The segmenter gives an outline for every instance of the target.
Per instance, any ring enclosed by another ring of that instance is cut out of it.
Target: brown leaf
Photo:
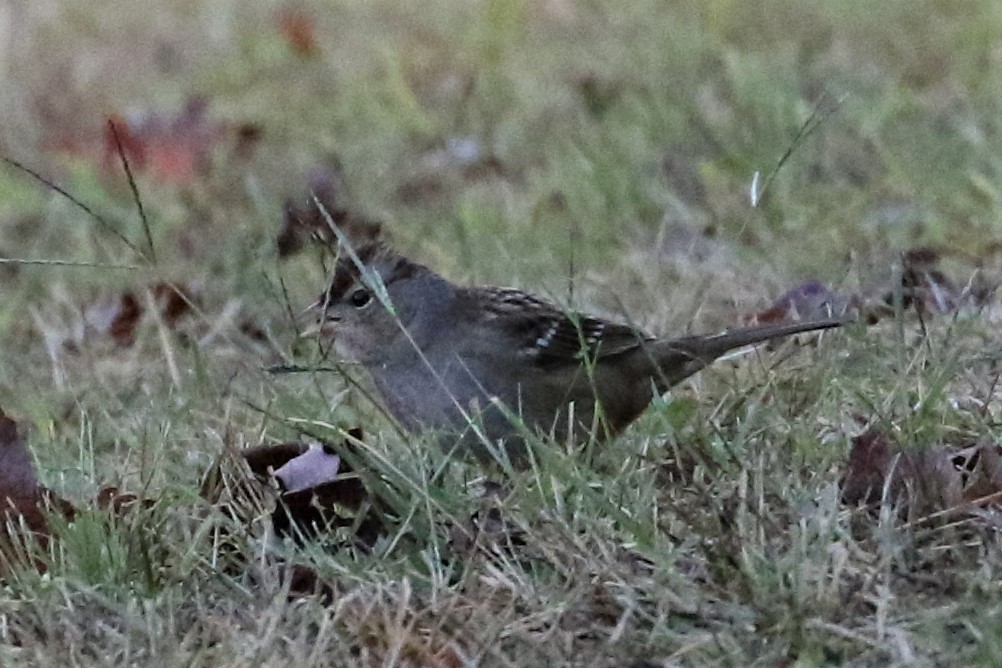
[[[797,320],[821,319],[845,313],[851,299],[833,293],[818,281],[809,281],[781,295],[769,308],[750,317],[749,321],[760,324]]]
[[[22,497],[35,495],[38,487],[38,483],[31,457],[24,440],[19,436],[16,422],[11,419],[0,408],[0,497]]]
[[[116,343],[123,347],[131,347],[135,341],[135,331],[143,313],[143,308],[133,292],[127,291],[121,295],[118,307],[113,316],[107,332]]]
[[[152,287],[153,294],[165,324],[169,327],[174,327],[181,318],[193,311],[193,305],[197,303],[194,291],[189,287],[172,283],[159,282]]]
[[[270,339],[264,325],[250,319],[243,319],[238,326],[239,331],[250,339],[258,343],[268,343]]]
[[[241,454],[251,470],[260,480],[266,482],[271,478],[273,471],[278,469],[290,460],[301,455],[308,448],[308,444],[297,442],[289,442],[280,444],[251,447],[243,450]]]
[[[335,245],[337,240],[327,220],[327,215],[353,245],[377,239],[381,235],[382,227],[380,223],[345,208],[339,200],[339,176],[327,169],[316,169],[308,180],[309,193],[301,203],[291,200],[286,202],[281,229],[276,240],[279,257],[286,257],[300,251],[311,238],[327,246]],[[323,207],[323,212],[317,203]]]
[[[1002,502],[1002,458],[997,445],[987,444],[960,450],[939,446],[922,449],[908,449],[892,443],[886,433],[872,428],[854,439],[845,475],[840,482],[842,502],[850,505],[875,503],[882,500],[885,488],[891,501],[902,501],[911,516],[963,509],[968,503]]]
[[[935,313],[947,313],[955,311],[964,301],[963,291],[938,268],[940,253],[932,248],[916,248],[904,253],[904,265],[901,280],[902,308],[912,307],[925,311]],[[896,290],[891,289],[885,296],[885,301],[890,305],[894,304]]]
[[[285,443],[272,446],[261,446],[245,450],[243,456],[251,470],[262,482],[274,480],[281,491],[278,505],[272,514],[273,527],[277,535],[313,540],[327,529],[342,527],[355,527],[355,537],[364,545],[371,545],[385,529],[381,504],[369,494],[361,480],[330,444]],[[351,451],[350,443],[346,442],[337,447]],[[361,431],[355,430],[351,433],[356,438],[361,439]]]
[[[974,278],[960,282],[956,281],[940,268],[940,262],[943,252],[938,249],[927,247],[918,247],[905,252],[902,257],[903,265],[899,283],[881,286],[867,300],[865,310],[868,319],[871,323],[894,313],[899,295],[902,309],[911,309],[930,314],[948,314],[966,306],[983,306],[996,291],[997,285],[986,283],[981,274],[975,274]]]
[[[101,487],[95,499],[97,509],[111,512],[115,517],[122,518],[131,511],[138,508],[150,509],[157,503],[154,499],[148,499],[141,498],[135,494],[123,492],[116,485]]]
[[[146,312],[143,302],[134,290],[127,290],[112,299],[99,300],[85,308],[85,319],[90,329],[100,334],[106,334],[122,348],[131,347],[135,342],[137,329]],[[165,325],[172,330],[176,329],[186,317],[194,311],[193,305],[198,305],[197,291],[191,286],[173,283],[159,282],[150,287],[162,319]],[[67,340],[64,344],[71,345],[79,345],[78,341]]]
[[[356,547],[370,547],[379,536],[386,533],[383,504],[372,496],[343,460],[343,454],[352,450],[349,442],[336,446],[294,442],[240,449],[235,444],[233,435],[227,432],[224,451],[203,478],[201,496],[230,520],[220,532],[220,541],[226,555],[226,571],[234,573],[255,570],[247,563],[245,543],[252,538],[257,518],[270,516],[273,532],[280,537],[291,537],[299,542],[324,539],[345,540],[345,536],[336,533],[326,534],[328,530],[348,527],[352,530],[347,539]],[[333,601],[333,588],[310,567],[297,564],[284,564],[279,560],[270,563],[288,567],[290,597],[320,595],[325,604]],[[361,430],[350,430],[352,438],[361,439]],[[326,550],[336,548],[331,540],[324,540]]]
[[[301,11],[290,9],[284,9],[279,13],[277,21],[279,30],[292,50],[299,55],[305,58],[311,58],[317,56],[320,52],[315,35],[315,23],[313,18]]]
[[[331,605],[334,601],[335,593],[331,584],[322,578],[314,568],[300,564],[292,564],[289,568],[288,576],[289,580],[289,593],[291,598],[317,596],[324,605]]]
[[[161,183],[190,184],[207,175],[212,170],[213,154],[223,141],[230,145],[230,157],[237,161],[249,159],[264,131],[259,124],[248,122],[229,124],[212,119],[209,114],[209,99],[202,96],[191,96],[180,110],[162,112],[142,111],[110,116],[104,129],[101,164],[106,171],[116,173],[121,169],[121,152],[126,159],[133,173],[147,173]],[[85,148],[70,148],[75,152],[88,152]]]
[[[24,546],[33,539],[44,548],[51,536],[47,515],[50,510],[60,513],[69,520],[76,514],[73,506],[39,484],[25,440],[18,432],[17,424],[0,409],[0,580],[4,577],[7,564],[20,562],[24,552]],[[45,571],[46,565],[39,560],[35,560],[34,566],[41,571]]]
[[[999,446],[990,442],[985,442],[954,455],[952,459],[953,463],[964,474],[962,495],[965,502],[981,505],[987,503],[998,505],[1002,504],[1002,453]]]

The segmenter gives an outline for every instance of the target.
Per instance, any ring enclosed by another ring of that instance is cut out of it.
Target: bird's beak
[[[315,320],[300,333],[300,338],[314,338],[320,335],[333,336],[336,320],[328,318],[324,313],[324,304],[320,299],[296,315],[298,320],[310,314]]]
[[[300,338],[316,338],[317,336],[334,337],[337,329],[338,319],[326,316],[322,316],[317,321],[306,327],[300,335]]]
[[[312,324],[307,327],[300,333],[299,338],[315,338],[323,331],[322,323],[317,322]]]
[[[318,300],[306,308],[296,315],[297,319],[305,316],[311,314],[315,314],[323,312],[324,304],[322,300]]]

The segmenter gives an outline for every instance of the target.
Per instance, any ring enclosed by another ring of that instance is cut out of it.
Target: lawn
[[[689,2],[582,0],[361,1],[181,0],[145,3],[9,1],[0,10],[0,344],[0,409],[14,420],[42,484],[77,508],[72,522],[54,510],[42,543],[7,552],[0,573],[0,665],[273,666],[407,665],[411,666],[998,665],[1002,660],[999,425],[997,300],[1002,229],[1002,4],[986,0]],[[310,191],[346,231],[364,236],[378,227],[396,248],[460,283],[512,285],[664,335],[707,332],[819,308],[818,301],[860,317],[856,325],[727,358],[671,391],[619,438],[579,451],[539,437],[528,471],[448,457],[427,438],[402,435],[373,402],[364,373],[335,363],[302,331],[310,322],[300,314],[323,290],[332,258],[313,237],[330,233]],[[246,450],[311,440],[335,444],[364,492],[361,503],[338,503],[342,525],[318,534],[282,533],[267,490],[247,496]]]

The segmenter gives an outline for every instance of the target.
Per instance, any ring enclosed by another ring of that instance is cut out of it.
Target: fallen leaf
[[[23,438],[19,436],[16,423],[11,419],[0,409],[0,496],[8,498],[14,498],[34,495],[38,487],[37,479],[31,457]]]
[[[353,547],[370,547],[387,532],[384,505],[368,491],[344,460],[345,452],[358,459],[349,440],[334,447],[328,444],[293,442],[239,449],[233,435],[228,432],[224,451],[204,476],[201,491],[202,497],[230,520],[220,530],[218,540],[227,572],[248,572],[254,577],[254,568],[247,560],[245,545],[258,535],[254,528],[258,518],[268,517],[275,536],[292,538],[300,543],[311,541],[322,542],[325,549],[332,550],[345,541]],[[324,602],[333,601],[333,587],[310,567],[269,557],[268,565],[288,568],[290,596],[320,595]],[[361,430],[350,430],[352,438],[361,440]]]
[[[961,282],[950,277],[940,266],[943,251],[928,247],[917,247],[902,254],[902,267],[897,284],[886,285],[874,291],[870,298],[866,300],[864,311],[868,320],[872,323],[885,316],[894,315],[899,297],[902,310],[915,310],[923,314],[949,314],[965,307],[980,307],[987,303],[994,293],[997,286],[986,283],[980,273],[975,272],[973,278]]]
[[[281,483],[283,493],[289,494],[317,487],[336,479],[341,463],[340,457],[330,451],[319,443],[309,443],[306,451],[291,459],[274,471],[273,475]]]
[[[872,428],[853,439],[845,474],[840,482],[841,496],[843,503],[854,505],[862,503],[869,504],[880,500],[891,459],[891,445],[886,433]]]
[[[192,288],[172,283],[161,282],[156,284],[152,288],[153,294],[164,322],[170,327],[175,326],[180,319],[193,311],[193,305],[197,303],[195,293]]]
[[[962,495],[965,502],[976,504],[989,503],[1002,506],[1002,447],[987,441],[954,454],[951,460],[953,465],[962,474]]]
[[[132,493],[123,492],[116,486],[104,486],[99,490],[94,503],[98,509],[112,513],[115,517],[122,518],[131,511],[138,508],[151,509],[156,503],[155,499],[142,498]]]
[[[827,318],[845,313],[852,300],[834,293],[817,281],[808,281],[782,295],[767,309],[751,316],[748,320],[757,324],[763,324],[796,320],[810,320]]]
[[[1002,506],[1002,455],[997,444],[986,443],[970,448],[957,449],[941,445],[922,449],[906,448],[896,444],[881,430],[871,429],[854,438],[845,473],[840,483],[842,502],[850,505],[878,503],[884,499],[894,502],[903,502],[911,518],[947,511],[962,511],[971,504]]]
[[[250,339],[258,343],[268,343],[271,341],[265,325],[250,319],[243,319],[238,326],[239,331]]]
[[[334,602],[335,594],[333,586],[322,578],[315,568],[300,564],[293,564],[288,568],[289,590],[290,597],[307,597],[318,596],[322,605],[330,605]]]
[[[286,8],[279,12],[277,22],[279,30],[285,39],[292,51],[305,58],[311,58],[316,56],[320,53],[315,34],[315,22],[313,18],[302,11]]]
[[[949,313],[955,311],[964,301],[963,291],[938,268],[940,253],[933,248],[916,248],[905,253],[901,280],[902,308],[912,307],[932,313]],[[885,297],[885,301],[892,306],[896,296],[896,290],[890,290]]]
[[[150,172],[159,182],[184,184],[193,182],[210,171],[212,153],[216,145],[225,135],[225,125],[209,120],[207,97],[193,96],[187,100],[181,110],[173,114],[138,112],[111,118],[105,131],[103,163],[107,171],[118,169],[120,164],[119,146],[134,172]]]
[[[143,308],[133,292],[127,291],[122,294],[116,309],[107,330],[108,335],[119,345],[123,347],[131,347],[135,341],[135,331],[143,313]]]
[[[299,443],[286,443],[273,446],[261,446],[245,450],[244,457],[252,471],[262,481],[276,480],[281,491],[279,502],[272,515],[273,528],[279,537],[290,536],[298,539],[314,540],[327,530],[343,527],[355,527],[355,536],[364,545],[371,545],[384,529],[383,514],[377,510],[380,504],[365,501],[373,501],[361,481],[330,445]],[[346,442],[340,447],[350,447]],[[356,438],[362,437],[359,431]]]
[[[119,295],[110,299],[97,300],[84,310],[84,319],[89,329],[99,334],[106,334],[121,347],[131,347],[135,342],[137,329],[146,311],[142,301],[135,290],[126,290]],[[159,282],[150,287],[163,322],[169,329],[176,329],[185,317],[194,311],[193,305],[198,303],[197,291],[193,287],[173,283]],[[78,347],[83,341],[69,340],[63,343]]]
[[[328,247],[336,244],[338,240],[332,231],[327,216],[354,246],[378,238],[382,232],[381,224],[346,208],[340,203],[338,176],[329,170],[319,169],[313,172],[308,181],[309,193],[302,203],[290,199],[286,202],[282,225],[276,240],[276,245],[279,257],[286,257],[300,251],[310,239],[315,240]]]
[[[36,473],[25,440],[19,433],[16,422],[0,410],[0,580],[4,577],[10,564],[23,563],[27,545],[33,540],[43,549],[47,546],[51,533],[47,516],[47,512],[58,512],[68,519],[74,518],[75,510],[71,504],[38,484]],[[34,559],[34,567],[43,572],[47,567],[40,559]]]

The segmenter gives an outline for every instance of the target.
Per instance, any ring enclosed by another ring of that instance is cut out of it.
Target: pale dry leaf
[[[328,453],[320,443],[310,443],[308,449],[302,454],[289,460],[274,472],[274,477],[280,481],[285,493],[293,493],[317,487],[336,479],[341,465],[340,457],[335,454]]]

